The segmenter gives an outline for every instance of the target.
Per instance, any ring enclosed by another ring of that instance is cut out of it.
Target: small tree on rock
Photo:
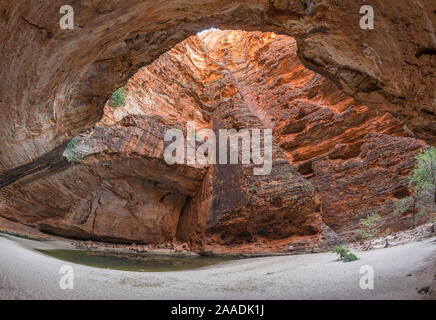
[[[381,235],[381,231],[379,230],[380,226],[381,218],[379,214],[377,213],[371,213],[373,214],[369,214],[366,218],[362,219],[360,219],[359,223],[361,227],[361,228],[357,230],[357,233],[361,235],[364,239],[369,240],[371,240],[375,238],[380,235]]]
[[[127,92],[124,87],[121,87],[115,91],[112,95],[110,100],[110,104],[113,108],[117,108],[118,107],[123,106],[126,104],[126,100]]]
[[[410,178],[409,187],[412,191],[411,195],[396,202],[394,212],[397,214],[401,214],[410,211],[412,212],[412,228],[415,228],[416,222],[416,217],[422,217],[436,210],[436,148],[432,147],[424,151],[422,149],[417,157],[417,163],[413,172]]]

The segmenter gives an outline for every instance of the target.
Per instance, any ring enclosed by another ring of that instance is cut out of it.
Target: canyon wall
[[[361,1],[313,0],[179,0],[157,1],[119,0],[86,0],[74,2],[74,30],[60,28],[60,4],[52,0],[33,2],[18,0],[13,2],[3,1],[0,5],[0,93],[0,127],[2,138],[0,142],[0,172],[8,177],[20,174],[13,169],[29,164],[53,151],[74,136],[89,129],[101,117],[105,101],[115,89],[123,84],[141,67],[149,64],[166,51],[196,32],[212,27],[247,30],[272,31],[293,36],[297,39],[300,58],[306,66],[330,78],[344,91],[373,108],[390,111],[406,123],[409,129],[429,142],[434,143],[436,105],[435,90],[436,38],[434,28],[436,23],[435,4],[433,0],[395,1],[368,0],[365,4],[373,6],[375,14],[375,30],[362,30],[359,26]],[[5,182],[6,177],[0,176],[0,182]]]
[[[304,247],[333,243],[336,237],[331,229],[345,237],[355,238],[359,220],[374,212],[382,216],[384,229],[400,230],[409,226],[408,217],[393,216],[393,202],[408,194],[408,176],[413,168],[415,154],[427,144],[414,138],[403,122],[391,115],[370,108],[345,95],[332,81],[304,67],[298,57],[297,44],[293,38],[272,33],[210,30],[189,38],[134,75],[125,86],[127,94],[125,107],[113,107],[108,102],[104,108],[104,116],[93,128],[77,137],[77,145],[64,151],[67,145],[15,171],[21,176],[8,175],[8,182],[2,190],[1,216],[35,226],[44,231],[71,237],[120,242],[155,243],[176,239],[189,242],[193,248],[216,250],[220,248],[240,250],[247,243],[255,244],[249,251],[284,250],[290,243]],[[273,162],[271,175],[259,176],[253,174],[254,165],[167,165],[163,158],[165,132],[170,128],[178,128],[186,133],[186,121],[195,121],[197,129],[273,129]]]
[[[393,214],[394,202],[408,194],[408,176],[414,167],[416,154],[427,147],[423,141],[414,139],[404,123],[388,113],[379,112],[357,102],[340,91],[333,82],[304,67],[297,56],[297,45],[291,37],[261,33],[228,32],[230,33],[211,33],[200,36],[205,46],[209,46],[209,57],[227,70],[248,107],[263,123],[267,127],[273,129],[276,142],[288,159],[303,177],[313,182],[319,192],[324,222],[342,235],[356,236],[352,233],[359,227],[359,220],[371,213],[378,213],[382,216],[384,228],[394,231],[406,228],[411,225],[408,217],[397,217]]]
[[[179,214],[188,196],[193,196],[200,185],[204,174],[203,168],[193,166],[167,165],[163,159],[165,126],[146,116],[128,116],[114,127],[98,126],[91,132],[80,136],[77,145],[59,156],[70,161],[58,166],[53,158],[53,167],[29,175],[15,183],[3,188],[2,215],[12,221],[18,221],[48,232],[69,237],[128,243],[134,242],[157,243],[174,238],[179,218]]]
[[[436,61],[436,8],[433,0],[397,1],[367,1],[375,10],[375,30],[362,30],[359,25],[361,2],[356,0],[251,0],[247,1],[185,0],[158,1],[112,0],[107,1],[91,0],[74,2],[74,30],[61,30],[59,4],[53,0],[34,2],[19,0],[0,3],[0,93],[0,133],[0,213],[3,217],[67,235],[129,241],[144,237],[150,241],[159,241],[181,233],[174,211],[186,211],[185,204],[195,198],[193,189],[207,187],[217,173],[209,168],[183,168],[176,181],[167,181],[167,177],[150,176],[151,172],[163,172],[167,170],[160,156],[144,147],[132,156],[134,145],[143,131],[154,134],[140,127],[140,123],[155,123],[158,132],[187,120],[194,120],[202,127],[213,126],[214,104],[227,97],[211,96],[218,87],[203,85],[224,74],[232,83],[218,83],[229,89],[231,105],[243,104],[245,112],[258,118],[260,126],[273,129],[278,159],[287,159],[290,164],[284,164],[288,175],[308,187],[301,194],[301,199],[311,194],[306,216],[317,215],[318,204],[324,221],[339,233],[351,235],[360,218],[373,211],[381,213],[388,228],[399,229],[408,225],[391,216],[392,201],[407,194],[407,176],[413,165],[413,155],[426,145],[420,138],[431,144],[435,142],[436,91],[434,86]],[[126,84],[139,92],[130,92],[131,105],[137,109],[129,112],[115,110],[93,129],[94,124],[101,119],[106,101],[117,87],[124,85],[137,70],[147,65],[148,76]],[[284,36],[256,33],[246,37],[235,33],[194,40],[190,36],[211,27],[274,32]],[[155,191],[139,188],[124,164],[130,158],[147,173],[143,177],[137,171],[142,183],[163,179],[164,187]],[[149,206],[147,212],[164,211],[156,237],[131,230],[127,227],[137,220],[144,227],[160,218],[141,212],[143,206]],[[84,133],[80,141],[84,158],[72,167],[63,154],[70,138]],[[84,138],[88,134],[110,148],[102,151],[85,147],[93,141]],[[98,203],[107,213],[108,226],[97,212],[96,224],[90,224]],[[161,196],[170,189],[174,194],[166,204],[160,203]],[[215,232],[210,222],[219,220],[208,218],[200,224]],[[168,61],[159,65],[158,58],[175,45],[174,50],[160,58]],[[254,242],[258,230],[245,232]],[[213,207],[206,200],[204,210],[210,213]],[[136,203],[148,194],[150,203]],[[124,222],[119,222],[116,213],[121,209]],[[109,186],[103,186],[105,178],[115,182]],[[127,135],[120,143],[119,129]],[[292,35],[297,42],[290,41],[283,35]],[[120,122],[127,113],[134,116]],[[189,37],[188,44],[176,46]],[[194,185],[184,185],[193,177]],[[154,91],[142,91],[146,85]],[[280,185],[277,191],[290,186]],[[312,194],[311,183],[317,191]]]

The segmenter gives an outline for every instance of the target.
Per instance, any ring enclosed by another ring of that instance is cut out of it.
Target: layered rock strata
[[[403,120],[411,131],[433,143],[435,139],[436,92],[434,88],[436,59],[436,9],[434,0],[394,1],[367,0],[365,4],[374,8],[374,29],[366,30],[360,27],[362,1],[355,0],[346,1],[328,0],[172,0],[168,1],[92,0],[73,2],[74,25],[72,30],[60,28],[60,4],[55,0],[39,1],[3,1],[0,5],[0,93],[0,119],[1,141],[0,172],[6,172],[33,162],[56,149],[76,135],[89,129],[100,119],[105,102],[114,90],[125,83],[140,68],[153,62],[163,53],[190,36],[211,27],[246,30],[269,31],[290,35],[297,39],[300,59],[305,66],[330,78],[343,90],[376,110],[390,111]]]
[[[69,237],[118,242],[156,243],[173,239],[176,233],[179,214],[188,196],[193,196],[201,183],[205,170],[199,167],[180,165],[167,165],[163,157],[165,127],[147,116],[128,116],[114,127],[98,126],[91,132],[82,136],[75,146],[63,153],[70,161],[60,172],[40,172],[22,179],[10,186],[4,188],[2,192],[10,197],[3,198],[4,217],[24,223],[36,226],[43,231]]]
[[[66,144],[30,163],[5,172],[2,177],[1,216],[62,235],[108,241],[153,243],[170,240],[175,237],[192,243],[193,247],[220,246],[248,243],[258,244],[257,250],[263,250],[265,241],[278,241],[276,245],[286,247],[291,242],[317,246],[329,229],[324,223],[343,235],[352,235],[360,219],[375,211],[381,214],[386,228],[401,229],[408,225],[392,215],[392,201],[408,194],[407,177],[413,167],[414,157],[420,148],[427,147],[424,142],[410,137],[411,133],[403,123],[390,114],[380,113],[357,102],[340,91],[333,82],[305,68],[297,57],[297,44],[292,38],[271,33],[231,31],[208,31],[188,39],[136,74],[125,86],[128,93],[126,107],[114,108],[107,104],[104,117],[92,130],[82,135],[71,160],[71,154],[63,153]],[[167,165],[163,158],[165,130],[172,127],[183,128],[187,121],[195,121],[197,128],[272,129],[274,137],[272,173],[265,176],[253,176],[253,165],[215,165],[209,166]]]

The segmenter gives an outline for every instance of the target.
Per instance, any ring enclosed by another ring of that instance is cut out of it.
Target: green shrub
[[[123,88],[125,87],[121,87],[115,91],[112,95],[110,101],[110,105],[114,108],[120,107],[125,105],[126,101],[125,99],[127,95],[127,91]]]
[[[357,256],[354,254],[350,252],[346,254],[343,259],[344,262],[350,262],[354,261],[359,260]]]
[[[75,137],[71,139],[67,145],[66,149],[69,151],[74,150],[77,145],[79,141],[79,138],[77,137]]]
[[[346,255],[348,251],[345,247],[341,246],[336,246],[332,248],[332,251],[340,256],[340,259],[343,259],[345,255]]]
[[[379,229],[380,219],[381,221],[380,215],[376,213],[372,213],[365,218],[360,220],[359,224],[360,224],[361,228],[357,230],[357,233],[361,235],[364,239],[370,240],[381,234]]]
[[[349,250],[342,246],[336,246],[332,248],[332,250],[333,252],[339,255],[340,258],[339,259],[344,261],[345,262],[349,262],[353,261],[358,260],[358,257],[349,251]]]
[[[65,156],[67,157],[68,162],[74,164],[74,162],[80,158],[80,155],[76,148],[80,140],[79,137],[75,137],[70,140],[71,141],[67,144],[66,149],[64,155]]]

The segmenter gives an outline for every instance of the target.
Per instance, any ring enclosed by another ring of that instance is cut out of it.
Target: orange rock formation
[[[405,228],[407,223],[393,216],[393,201],[408,194],[407,178],[413,167],[415,154],[427,144],[414,138],[403,122],[392,115],[368,107],[347,96],[330,80],[304,67],[298,56],[296,41],[291,37],[272,33],[212,30],[190,37],[135,74],[126,84],[127,102],[124,107],[114,108],[106,103],[103,118],[89,131],[80,135],[75,151],[80,155],[72,166],[65,157],[65,144],[23,166],[4,172],[1,182],[0,215],[53,233],[71,237],[119,242],[156,243],[176,239],[189,242],[196,249],[227,250],[282,250],[290,243],[304,247],[333,243],[336,239],[334,231],[344,236],[352,237],[360,219],[373,212],[381,213],[385,229],[398,230]],[[175,127],[183,129],[187,121],[195,121],[197,128],[269,128],[273,130],[273,170],[269,176],[256,176],[252,174],[253,165],[167,165],[163,158],[165,130]]]

